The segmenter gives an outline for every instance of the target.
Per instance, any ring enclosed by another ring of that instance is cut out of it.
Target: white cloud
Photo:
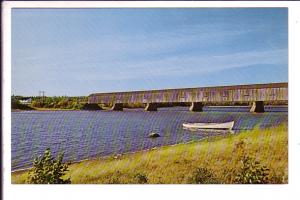
[[[273,64],[275,65],[280,64],[287,65],[287,49],[280,49],[278,50],[261,51],[251,52],[246,52],[230,54],[220,55],[192,56],[188,55],[177,57],[179,56],[172,56],[165,58],[142,61],[120,62],[116,61],[103,64],[107,67],[103,70],[102,69],[97,73],[90,74],[84,77],[94,80],[111,80],[134,79],[143,77],[160,76],[182,76],[195,73],[199,74],[233,68],[264,64]],[[96,67],[94,71],[97,71]]]
[[[15,49],[13,55],[13,72],[19,73],[18,78],[22,78],[26,73],[22,74],[19,69],[20,67],[27,71],[38,72],[39,76],[47,74],[46,79],[54,80],[59,77],[65,72],[68,78],[78,80],[124,80],[142,78],[147,78],[163,76],[180,76],[192,74],[198,74],[227,69],[231,68],[262,64],[287,64],[287,49],[275,49],[245,52],[220,54],[194,52],[175,54],[171,52],[193,47],[199,49],[205,49],[209,45],[211,49],[217,48],[222,42],[252,33],[257,31],[257,29],[242,29],[237,25],[233,31],[215,24],[204,25],[188,25],[184,27],[166,31],[156,31],[151,34],[115,35],[100,35],[96,38],[92,38],[76,42],[70,45],[54,44],[44,47],[35,47]]]
[[[211,31],[220,29],[221,28],[217,25],[206,24],[208,25],[188,25],[178,28],[179,27],[166,31],[155,31],[150,34],[137,34],[127,35],[114,34],[106,35],[99,35],[94,38],[86,38],[80,41],[75,41],[71,44],[54,43],[47,46],[26,46],[22,48],[13,49],[13,59],[20,65],[28,64],[29,66],[33,63],[43,62],[48,64],[68,66],[74,67],[95,62],[101,64],[101,62],[111,62],[115,60],[137,60],[146,56],[156,56],[160,54],[167,54],[177,50],[181,50],[186,48],[190,48],[196,45],[199,48],[204,48],[218,44],[222,41],[248,33],[254,30],[244,30],[240,29],[234,30]]]

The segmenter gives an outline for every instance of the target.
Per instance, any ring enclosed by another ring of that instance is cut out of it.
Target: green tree
[[[63,161],[62,163],[64,154],[62,153],[59,154],[56,159],[53,158],[51,153],[50,148],[47,148],[43,156],[40,156],[34,159],[33,166],[33,167],[29,172],[28,180],[27,181],[28,183],[37,184],[70,184],[71,182],[70,178],[64,179],[63,178],[63,177],[68,170],[68,164],[64,164]]]

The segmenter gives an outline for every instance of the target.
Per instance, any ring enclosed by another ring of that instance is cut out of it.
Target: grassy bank
[[[69,166],[70,171],[65,175],[71,178],[72,183],[155,183],[169,183],[173,184],[182,183],[192,183],[193,178],[199,174],[199,168],[205,169],[204,175],[212,176],[216,183],[235,183],[235,179],[243,165],[241,161],[245,156],[250,156],[263,165],[269,168],[268,183],[287,183],[288,179],[288,132],[286,124],[263,130],[257,129],[243,132],[237,135],[232,135],[185,144],[163,147],[148,151],[124,155],[117,157],[113,157],[83,161],[78,163],[74,163]],[[12,173],[12,183],[25,183],[28,171],[20,171]]]

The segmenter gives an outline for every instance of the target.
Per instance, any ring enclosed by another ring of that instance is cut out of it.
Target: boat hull
[[[194,129],[214,129],[229,130],[227,129],[231,130],[232,129],[234,125],[234,121],[230,121],[232,122],[218,123],[183,123],[183,127],[185,128]]]

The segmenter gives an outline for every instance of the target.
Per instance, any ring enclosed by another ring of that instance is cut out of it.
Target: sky
[[[143,90],[177,88],[266,83],[288,81],[288,10],[284,8],[199,8],[177,9],[171,8],[157,9],[119,9],[115,8],[107,9],[12,9],[12,95],[37,96],[42,89],[46,96],[86,96],[95,92],[109,92]]]

